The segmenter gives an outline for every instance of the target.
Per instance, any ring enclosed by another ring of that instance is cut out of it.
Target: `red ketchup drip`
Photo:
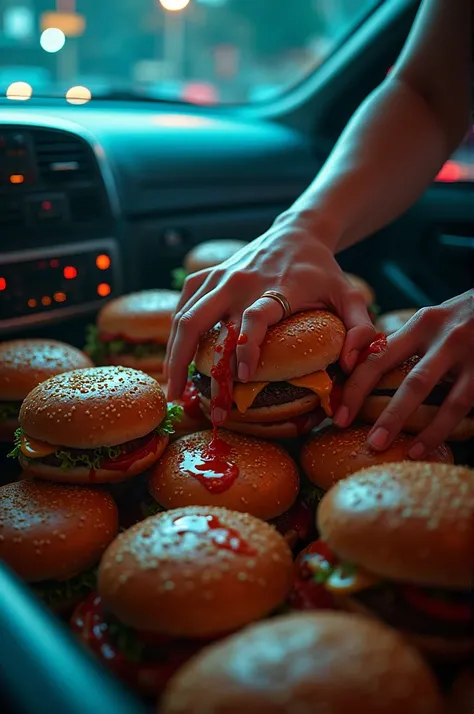
[[[360,354],[357,360],[356,365],[357,366],[364,362],[369,356],[373,354],[377,354],[381,353],[385,351],[387,347],[387,337],[382,333],[377,333],[374,339],[370,345],[364,350]]]
[[[230,412],[233,401],[233,393],[232,389],[233,381],[233,376],[230,363],[238,342],[238,337],[233,323],[229,322],[224,324],[227,334],[221,346],[220,358],[211,369],[211,376],[217,384],[218,387],[217,394],[211,398],[211,415],[215,408],[220,408],[226,413]],[[213,440],[217,438],[216,427],[213,423],[214,431],[214,436]]]
[[[307,565],[309,559],[314,558],[321,562],[326,561],[331,564],[334,564],[334,557],[324,542],[317,540],[311,544],[300,553],[295,563],[295,579],[292,590],[288,598],[288,603],[293,609],[300,610],[321,610],[336,609],[336,605],[333,597],[331,593],[327,591],[323,584],[315,582],[311,572]]]
[[[198,535],[205,535],[213,544],[217,548],[231,551],[237,554],[244,555],[255,555],[256,551],[245,541],[242,538],[238,531],[222,523],[216,516],[210,515],[190,515],[176,518],[172,523],[171,528],[173,532],[184,535],[190,533]]]
[[[238,476],[239,472],[238,466],[228,460],[231,449],[230,445],[225,442],[217,435],[217,431],[215,431],[209,444],[197,453],[185,452],[181,464],[181,468],[199,481],[210,493],[219,494],[228,490],[232,485]]]
[[[200,408],[199,393],[197,388],[190,379],[187,383],[181,399],[184,412],[190,419],[198,420],[202,418],[202,413]]]

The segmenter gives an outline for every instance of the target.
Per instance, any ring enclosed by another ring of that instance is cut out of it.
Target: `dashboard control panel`
[[[114,238],[34,250],[0,254],[0,334],[31,325],[62,319],[96,310],[106,299],[119,295],[121,290],[121,271],[119,249]]]

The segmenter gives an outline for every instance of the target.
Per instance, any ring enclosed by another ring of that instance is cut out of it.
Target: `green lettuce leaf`
[[[8,453],[7,458],[19,458],[21,451],[21,439],[23,432],[22,428],[18,427],[15,431],[14,436],[14,445],[12,450]]]
[[[132,353],[137,359],[141,359],[153,356],[165,356],[166,350],[166,345],[158,343],[151,342],[149,343],[141,343],[134,345]],[[130,348],[130,345],[127,346]]]
[[[178,267],[172,271],[172,287],[176,290],[182,290],[185,280],[188,274],[184,267]]]
[[[155,431],[157,435],[162,436],[168,434],[173,434],[175,430],[174,425],[180,421],[183,415],[183,408],[179,405],[168,405],[167,412],[166,416],[160,424]]]
[[[84,466],[90,469],[100,469],[102,460],[114,459],[118,458],[122,453],[121,446],[113,446],[109,447],[99,447],[95,448],[92,454],[82,453],[73,455],[66,449],[59,449],[55,452],[55,456],[59,459],[61,470],[65,471],[80,466]]]
[[[188,380],[192,379],[192,378],[195,374],[197,370],[195,365],[193,361],[188,367]]]
[[[89,324],[86,329],[86,340],[84,348],[84,351],[96,365],[101,365],[105,364],[107,353],[106,344],[100,340],[98,327],[95,325]]]
[[[32,588],[36,594],[44,603],[50,607],[58,606],[80,595],[85,597],[96,586],[97,568],[94,567],[77,576],[65,581],[48,581],[32,584]]]
[[[16,419],[18,416],[21,404],[20,402],[0,402],[0,420]]]

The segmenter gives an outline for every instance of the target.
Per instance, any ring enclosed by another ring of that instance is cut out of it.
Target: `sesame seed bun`
[[[361,292],[368,308],[374,305],[376,301],[376,297],[375,293],[373,289],[364,279],[357,275],[350,273],[345,272],[346,279],[350,282],[352,286]]]
[[[357,564],[382,577],[429,587],[452,589],[468,589],[472,587],[472,544],[474,540],[474,470],[449,464],[403,462],[374,466],[338,482],[323,498],[319,505],[317,516],[318,530],[331,549],[342,559]]]
[[[227,430],[263,439],[269,440],[292,439],[306,434],[319,425],[325,418],[325,413],[318,410],[315,410],[298,416],[297,420],[287,420],[263,423],[226,421],[224,426]],[[210,411],[202,409],[208,416]]]
[[[66,580],[92,567],[99,559],[102,553],[116,535],[118,528],[118,517],[117,508],[111,496],[105,491],[73,487],[27,480],[23,480],[0,488],[0,523],[1,527],[0,556],[20,577],[31,583],[49,580]]]
[[[248,424],[256,423],[257,424],[271,424],[275,422],[286,421],[312,411],[316,409],[320,404],[320,399],[315,393],[309,393],[307,396],[282,404],[249,409],[243,414],[233,407],[228,416],[229,422],[240,422]],[[200,400],[204,413],[210,414],[210,400],[200,394]]]
[[[230,453],[225,456],[225,461],[238,467],[238,475],[228,489],[221,493],[210,492],[188,469],[201,462],[214,434],[211,429],[183,437],[172,444],[151,471],[148,485],[149,493],[159,504],[168,509],[191,505],[202,506],[219,506],[247,513],[264,520],[271,520],[288,510],[296,500],[299,488],[299,476],[296,464],[286,451],[279,446],[254,438],[219,429],[218,435],[230,448]]]
[[[80,368],[92,367],[92,362],[82,351],[70,345],[54,340],[34,338],[7,341],[0,343],[0,401],[22,401],[31,390],[40,383],[52,376]]]
[[[442,700],[433,675],[418,654],[394,631],[367,619],[342,613],[296,613],[247,627],[244,631],[205,649],[186,664],[171,680],[165,693],[160,710],[163,714],[266,714],[303,714],[315,712],[338,714],[439,714],[443,712]]]
[[[379,316],[375,324],[377,331],[382,333],[388,336],[394,333],[403,327],[411,318],[417,312],[419,308],[408,308],[410,309],[397,310],[385,313]]]
[[[367,426],[358,426],[345,430],[341,430],[334,427],[330,427],[311,437],[303,447],[300,457],[300,462],[304,472],[308,479],[324,490],[329,490],[334,484],[352,474],[376,464],[393,463],[408,460],[408,451],[413,442],[413,437],[405,433],[400,433],[389,448],[382,452],[375,451],[368,445],[367,440],[371,427]],[[430,461],[453,464],[454,460],[451,449],[447,445],[443,444],[423,461]]]
[[[297,313],[269,328],[261,348],[260,359],[252,381],[284,381],[326,369],[327,366],[337,361],[343,346],[345,337],[345,329],[341,319],[326,310],[309,310],[304,312]],[[214,354],[219,334],[219,327],[217,326],[201,337],[195,359],[195,364],[198,371],[209,377],[213,364]]]
[[[112,365],[128,367],[142,371],[155,379],[156,381],[161,382],[164,380],[163,365],[164,367],[164,355],[155,355],[147,357],[139,358],[131,354],[122,354],[115,356],[110,354],[107,358],[107,364]]]
[[[166,343],[169,337],[173,316],[178,304],[180,293],[176,291],[166,290],[147,290],[122,296],[108,302],[100,311],[97,318],[97,325],[100,332],[132,339],[145,341],[154,340]]]
[[[153,431],[163,420],[167,408],[166,399],[160,386],[154,379],[143,373],[129,368],[109,366],[78,370],[50,378],[31,391],[22,404],[19,421],[25,433],[32,438],[51,444],[80,449],[91,449],[102,446],[112,446],[143,437]]]
[[[188,252],[184,259],[184,266],[187,273],[193,273],[216,266],[225,261],[246,245],[245,241],[237,240],[210,240],[198,244]]]
[[[267,615],[282,602],[290,590],[293,574],[293,566],[291,552],[284,539],[272,526],[250,515],[219,508],[197,506],[167,511],[147,519],[119,535],[106,551],[101,561],[98,578],[98,589],[105,606],[124,623],[136,629],[184,637],[207,637],[226,633]],[[220,545],[228,527],[237,533],[245,545],[242,553]],[[206,524],[212,522],[220,530],[217,539],[212,534],[218,532]]]
[[[79,466],[64,470],[57,466],[32,459],[27,459],[20,453],[19,460],[20,466],[28,472],[30,477],[66,484],[85,484],[118,483],[143,473],[159,459],[169,443],[169,435],[157,436],[151,449],[142,458],[138,458],[122,469],[95,468],[92,473],[88,466]]]

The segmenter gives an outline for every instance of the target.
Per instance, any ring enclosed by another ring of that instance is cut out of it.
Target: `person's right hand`
[[[167,350],[165,369],[168,380],[168,398],[172,400],[180,397],[185,387],[188,365],[192,361],[201,335],[218,323],[227,320],[232,321],[239,334],[246,335],[246,343],[238,345],[236,352],[236,371],[240,381],[246,382],[251,380],[258,364],[260,348],[269,326],[280,321],[283,316],[283,309],[275,299],[261,297],[266,290],[276,290],[286,297],[293,313],[319,307],[328,307],[341,317],[347,329],[347,336],[341,357],[341,366],[348,372],[352,371],[359,353],[373,340],[374,330],[362,295],[349,284],[330,250],[325,243],[306,229],[285,220],[279,220],[266,232],[219,266],[190,275],[186,280],[174,320]],[[223,423],[227,414],[212,414],[217,423]],[[216,384],[211,391],[216,393]]]

